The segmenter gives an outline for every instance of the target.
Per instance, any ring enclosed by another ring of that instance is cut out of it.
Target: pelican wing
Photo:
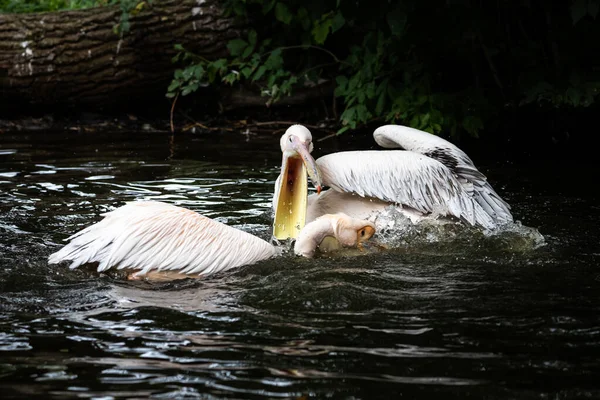
[[[186,274],[198,274],[207,275],[228,269],[257,262],[271,257],[276,254],[275,248],[265,241],[252,235],[205,217],[190,210],[160,202],[150,201],[146,202],[131,202],[104,215],[104,219],[68,238],[70,242],[64,247],[49,257],[49,263],[54,264],[67,260],[72,261],[70,268],[72,269],[84,264],[98,262],[98,272],[104,271],[110,268],[137,270],[141,276],[150,271],[174,271]]]
[[[425,214],[431,213],[443,216],[453,216],[471,224],[491,228],[495,225],[492,219],[473,198],[448,168],[437,160],[409,151],[393,150],[391,151],[354,151],[334,153],[321,157],[317,161],[325,185],[341,192],[354,193],[364,197],[369,197],[410,207]]]
[[[385,125],[375,130],[374,135],[375,141],[381,146],[387,148],[400,148],[425,155],[440,162],[450,169],[467,192],[471,193],[476,202],[489,214],[496,224],[508,222],[513,220],[509,205],[497,194],[487,180],[486,176],[479,171],[467,154],[453,144],[435,135],[412,128],[398,125]]]

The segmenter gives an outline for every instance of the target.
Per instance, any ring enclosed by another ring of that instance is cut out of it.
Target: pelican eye
[[[293,140],[291,136],[289,138],[289,142],[292,142]]]
[[[365,231],[363,228],[360,232],[360,236],[363,237],[364,237],[366,232]]]

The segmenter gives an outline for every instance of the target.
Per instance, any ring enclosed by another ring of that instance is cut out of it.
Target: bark
[[[105,7],[76,11],[28,14],[0,14],[0,107],[21,102],[26,104],[96,106],[123,101],[131,101],[132,96],[143,96],[150,92],[164,94],[176,67],[170,60],[176,53],[173,46],[178,43],[199,55],[212,59],[227,55],[226,42],[240,34],[240,28],[230,19],[224,17],[218,0],[155,0],[138,14],[131,16],[130,30],[122,35],[115,33],[114,29],[121,19],[121,10],[117,7]]]

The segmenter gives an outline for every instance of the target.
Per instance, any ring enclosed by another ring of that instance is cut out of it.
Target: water
[[[394,248],[313,260],[285,256],[199,281],[187,280],[168,283],[128,282],[110,274],[100,276],[88,269],[70,271],[64,266],[47,266],[46,259],[68,235],[100,219],[99,214],[131,200],[152,199],[182,205],[266,239],[270,233],[270,199],[280,163],[278,136],[208,135],[118,134],[0,134],[0,392],[3,398],[158,398],[295,398],[392,399],[399,398],[595,398],[600,397],[600,275],[598,271],[600,207],[595,194],[598,166],[555,160],[535,163],[477,162],[501,194],[512,204],[516,218],[544,235],[542,247],[534,231],[521,226],[490,239],[468,230],[438,232],[425,229],[397,237]],[[365,148],[371,141],[359,143],[346,137],[352,143],[325,141],[316,145],[317,155],[344,148]]]

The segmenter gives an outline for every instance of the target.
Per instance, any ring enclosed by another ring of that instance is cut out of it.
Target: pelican
[[[280,249],[259,238],[184,208],[157,201],[135,201],[103,214],[104,219],[76,233],[67,239],[69,243],[48,257],[49,264],[57,264],[63,261],[72,261],[69,268],[73,269],[85,264],[98,263],[97,272],[103,272],[112,268],[129,271],[131,280],[145,277],[149,279],[172,279],[204,276],[245,265],[253,264],[280,254]],[[305,226],[294,246],[294,253],[306,257],[313,257],[317,249],[326,238],[334,238],[339,248],[360,246],[375,234],[375,227],[371,222],[358,220],[339,213],[323,215]]]
[[[297,237],[303,226],[301,222],[311,222],[323,214],[342,212],[354,218],[365,219],[375,216],[392,205],[414,223],[427,219],[454,219],[469,225],[491,230],[513,220],[509,205],[496,193],[485,177],[475,166],[471,159],[455,145],[439,137],[420,130],[398,125],[383,125],[374,131],[374,139],[382,148],[399,150],[375,150],[339,152],[323,156],[315,161],[310,154],[313,148],[311,132],[303,125],[293,125],[287,129],[280,141],[283,154],[282,171],[276,182],[273,205],[275,215],[273,233],[277,239]],[[317,194],[312,194],[306,199],[300,196],[299,191],[307,194],[305,181],[296,173],[299,169],[306,170],[317,190]],[[321,192],[322,186],[330,189]],[[294,221],[297,225],[290,225],[289,221]]]

